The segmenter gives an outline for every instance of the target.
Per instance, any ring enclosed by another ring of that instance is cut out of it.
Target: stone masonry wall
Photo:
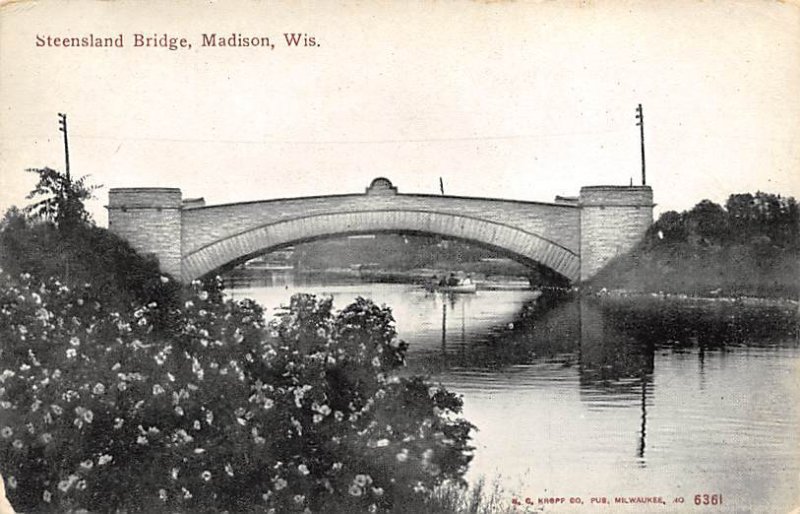
[[[152,254],[158,258],[161,269],[177,278],[181,278],[181,190],[173,188],[120,188],[109,190],[109,229],[129,242],[133,248],[143,254]]]
[[[579,239],[578,235],[579,211],[576,206],[543,204],[486,199],[417,195],[367,195],[361,194],[267,201],[206,207],[183,212],[183,253],[186,255],[223,238],[249,231],[270,223],[317,215],[378,210],[402,210],[439,213],[466,216],[508,225],[532,233],[557,244],[577,254],[579,250]]]
[[[588,280],[613,258],[629,251],[640,241],[653,219],[653,199],[651,187],[645,186],[593,186],[582,188],[580,196],[581,215],[580,230],[581,280]]]

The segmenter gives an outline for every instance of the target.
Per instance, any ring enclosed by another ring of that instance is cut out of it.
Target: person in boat
[[[446,285],[450,287],[459,285],[459,280],[455,275],[454,273],[450,273],[450,274],[447,280]]]
[[[472,285],[473,283],[471,279],[471,275],[468,274],[462,281],[461,279],[460,285]]]

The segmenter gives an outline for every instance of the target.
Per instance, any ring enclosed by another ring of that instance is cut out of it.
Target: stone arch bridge
[[[281,247],[319,238],[384,232],[430,234],[459,239],[493,248],[523,263],[544,265],[573,282],[590,279],[610,258],[633,248],[651,223],[653,211],[652,190],[646,186],[591,186],[581,188],[579,197],[557,197],[553,203],[530,202],[484,198],[412,194],[400,194],[388,179],[376,177],[364,193],[269,200],[206,206],[202,200],[184,200],[178,188],[114,188],[109,192],[109,229],[127,240],[139,252],[156,255],[163,271],[187,281],[209,274],[223,267]]]

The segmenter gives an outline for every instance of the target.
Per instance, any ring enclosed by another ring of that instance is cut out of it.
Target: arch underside
[[[221,239],[184,256],[182,260],[182,278],[186,281],[193,280],[234,262],[238,262],[268,250],[316,239],[357,234],[386,232],[428,234],[463,240],[494,248],[525,264],[538,263],[573,281],[578,281],[580,272],[580,258],[573,251],[535,234],[507,225],[466,216],[435,212],[396,210],[376,210],[325,214],[296,218],[262,225],[253,229]],[[184,236],[191,239],[191,233]]]

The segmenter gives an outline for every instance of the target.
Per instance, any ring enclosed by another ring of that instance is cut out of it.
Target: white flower
[[[184,487],[182,487],[182,490],[184,499],[191,499],[192,497],[192,495],[189,490]]]
[[[76,357],[77,353],[75,349],[74,348],[70,348],[66,350],[66,357],[70,359]]]
[[[274,485],[275,490],[281,490],[285,488],[288,484],[288,483],[285,479],[281,478],[275,478],[277,479],[273,479]]]
[[[300,464],[298,467],[298,471],[303,475],[308,475],[310,472],[306,464]]]
[[[6,426],[1,429],[0,430],[0,436],[1,434],[3,438],[9,438],[13,435],[13,431],[10,427]]]
[[[80,463],[81,468],[88,470],[92,469],[92,468],[94,464],[92,460],[90,459],[84,461]]]
[[[169,278],[165,276],[161,275],[160,278],[161,283],[165,284],[169,282]]]
[[[47,490],[45,490],[42,495],[43,500],[47,503],[50,503],[52,498],[52,493],[51,493]]]
[[[116,417],[114,421],[113,429],[118,429],[122,427],[124,423],[124,421],[122,418]]]
[[[363,487],[373,482],[369,475],[362,474],[359,474],[354,477],[354,483],[362,487]]]
[[[232,467],[230,463],[226,463],[225,467],[224,467],[226,474],[227,474],[232,477],[234,476],[234,472]]]
[[[104,454],[99,457],[98,461],[98,465],[104,465],[112,461],[113,457],[112,456],[107,454]]]
[[[306,496],[297,494],[298,495],[294,495],[293,499],[295,503],[300,504],[301,504],[305,501],[305,497]]]
[[[80,346],[80,340],[76,336],[72,336],[70,339],[69,344],[72,346],[76,347]]]
[[[403,450],[402,452],[396,454],[396,458],[398,462],[406,462],[408,458],[408,454],[407,450]]]
[[[167,494],[166,490],[162,488],[163,489],[159,489],[158,493],[159,497],[162,501],[166,501],[168,497]]]
[[[207,470],[206,470],[201,473],[201,477],[204,481],[208,481],[207,482],[211,480],[212,476],[211,472]]]
[[[148,444],[148,440],[145,436],[141,435],[137,437],[137,443],[141,445],[146,445]]]
[[[170,472],[170,475],[173,480],[177,480],[179,473],[179,472],[178,468],[172,468]]]
[[[351,484],[348,490],[349,494],[357,497],[362,495],[362,488],[356,484],[354,483],[352,484]]]
[[[152,389],[153,395],[157,396],[164,393],[165,391],[161,385],[159,384],[155,384]]]
[[[385,447],[389,445],[389,440],[385,438],[379,440],[375,443],[376,445],[376,447]]]
[[[105,386],[101,383],[98,382],[94,387],[92,392],[96,395],[100,395],[104,394],[105,390]]]

